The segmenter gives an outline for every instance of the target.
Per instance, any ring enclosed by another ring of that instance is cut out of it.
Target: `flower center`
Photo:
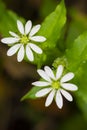
[[[21,43],[26,44],[29,42],[29,38],[25,35],[23,35],[20,40]]]
[[[52,87],[55,89],[59,89],[60,87],[60,83],[57,81],[53,81],[52,83]]]

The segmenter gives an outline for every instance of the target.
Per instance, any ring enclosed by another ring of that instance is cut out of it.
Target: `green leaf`
[[[75,83],[76,83],[78,87],[78,91],[76,92],[75,93],[76,100],[79,107],[82,111],[84,115],[86,118],[87,120],[87,108],[86,110],[87,106],[87,32],[85,32],[77,38],[72,45],[72,47],[66,51],[66,55],[68,62],[68,67],[66,67],[70,70],[68,71],[72,71],[75,72]]]
[[[68,48],[72,47],[72,44],[77,37],[87,30],[87,17],[83,15],[74,8],[71,8],[68,13],[69,13],[69,14],[71,18],[71,22],[68,24],[66,25],[68,26],[67,29],[68,27],[67,33],[66,44],[66,48]]]
[[[75,72],[75,83],[76,83],[78,87],[78,91],[75,92],[75,98],[79,108],[83,113],[83,114],[87,121],[87,31],[86,31],[87,29],[87,18],[80,14],[76,12],[74,12],[75,13],[72,13],[73,16],[72,20],[73,19],[71,23],[70,24],[69,30],[68,31],[68,35],[66,43],[68,50],[66,50],[66,55],[68,62],[68,67],[69,71],[71,71]],[[77,38],[75,41],[76,36]],[[84,32],[85,30],[86,32]],[[84,34],[81,34],[82,33]],[[79,35],[80,34],[82,35]]]
[[[76,75],[76,81],[79,88],[78,91],[77,90],[75,97],[76,95],[76,100],[79,107],[83,113],[83,114],[87,121],[87,61],[83,62],[83,63],[80,67]]]
[[[17,19],[21,19],[23,21],[25,20],[23,18],[19,18],[17,15],[16,13],[15,15],[15,13],[11,11],[6,9],[5,6],[5,5],[1,0],[0,3],[0,32],[4,38],[5,35],[6,37],[9,36],[9,31],[18,32],[16,23],[17,21]]]
[[[83,63],[83,61],[87,60],[87,32],[84,33],[77,38],[74,42],[71,48],[66,50],[66,55],[68,62],[68,68],[70,71],[74,71],[74,72],[78,70],[79,66]]]
[[[51,48],[56,46],[57,42],[57,41],[59,38],[61,34],[62,29],[66,21],[66,10],[64,2],[64,0],[62,0],[62,1],[57,7],[54,12],[53,12],[48,16],[46,18],[42,24],[41,28],[38,34],[41,35],[45,36],[47,39],[45,43],[43,44],[43,48],[47,47]]]
[[[42,88],[40,87],[35,87],[37,86],[34,87],[25,95],[21,98],[21,102],[22,101],[26,99],[30,99],[28,98],[32,99],[36,99],[38,97],[35,96],[36,92],[40,90]]]
[[[51,13],[55,8],[57,4],[57,1],[51,0],[44,0],[41,7],[40,8],[40,13],[41,17],[45,17]],[[49,7],[49,5],[50,5],[50,6]]]
[[[41,61],[42,59],[43,63],[42,61],[41,65],[45,63],[43,62],[47,63],[46,60],[47,62],[49,58],[50,58],[50,62],[51,62],[60,55],[61,55],[61,53],[59,49],[57,48],[58,40],[59,39],[61,35],[62,29],[63,28],[66,21],[66,10],[64,2],[64,0],[61,1],[61,2],[57,7],[54,12],[53,12],[48,16],[46,18],[42,24],[41,28],[37,35],[41,35],[46,37],[48,39],[43,43],[38,44],[43,50],[44,53],[43,54],[41,57],[39,57],[38,63],[40,63],[39,60]],[[55,50],[54,57],[52,60],[50,57],[52,57],[52,51]],[[35,63],[37,63],[37,56],[36,55],[35,60],[36,58]],[[45,60],[43,60],[44,58],[45,56]]]

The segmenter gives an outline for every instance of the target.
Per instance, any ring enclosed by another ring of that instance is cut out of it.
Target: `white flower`
[[[52,102],[54,98],[57,105],[60,109],[63,107],[63,101],[62,94],[68,101],[72,101],[73,99],[71,95],[72,94],[69,94],[66,90],[72,91],[76,91],[78,88],[75,84],[67,83],[69,81],[74,78],[74,73],[70,72],[66,74],[63,77],[63,69],[64,69],[62,65],[59,65],[57,69],[56,76],[50,67],[46,66],[44,67],[44,71],[40,69],[38,70],[37,71],[40,76],[45,80],[43,81],[37,81],[32,83],[32,85],[39,86],[37,87],[42,87],[42,89],[37,92],[35,96],[38,97],[42,97],[48,94],[48,96],[46,100],[45,105],[46,107],[50,105]]]
[[[33,52],[31,51],[33,51],[39,54],[42,54],[42,49],[33,43],[31,42],[43,42],[47,39],[45,37],[41,36],[34,36],[39,30],[41,26],[39,25],[37,25],[32,28],[32,22],[30,20],[26,22],[28,23],[26,23],[24,28],[23,24],[20,22],[22,21],[17,20],[17,26],[20,33],[20,35],[17,35],[16,33],[9,31],[9,32],[11,36],[12,37],[9,37],[1,39],[1,42],[7,44],[12,45],[12,47],[7,51],[7,55],[10,56],[14,55],[17,51],[18,52],[17,54],[17,58],[18,62],[21,62],[23,60],[25,53],[27,57],[30,61],[32,61],[34,60]]]

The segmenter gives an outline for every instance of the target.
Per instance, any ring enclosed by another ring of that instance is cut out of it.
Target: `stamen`
[[[53,81],[52,83],[52,87],[55,89],[59,89],[60,87],[60,83],[57,81]]]
[[[29,38],[25,35],[23,35],[20,40],[20,43],[27,44],[29,42]]]

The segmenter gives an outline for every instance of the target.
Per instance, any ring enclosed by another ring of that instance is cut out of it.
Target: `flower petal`
[[[24,46],[22,45],[19,50],[17,55],[17,59],[19,63],[20,62],[23,60],[24,56]]]
[[[37,97],[42,97],[48,94],[52,89],[53,88],[45,88],[39,91],[34,95]]]
[[[60,82],[62,82],[60,83],[66,82],[70,80],[74,77],[74,73],[68,72],[70,73],[68,73],[62,77]]]
[[[57,79],[58,79],[62,76],[63,70],[63,66],[61,65],[59,65],[57,69],[56,78]]]
[[[14,37],[19,38],[19,36],[15,33],[11,31],[9,31],[9,34]]]
[[[19,38],[7,37],[9,38],[5,38],[1,39],[1,42],[7,44],[11,44],[15,43],[19,41]]]
[[[45,105],[47,107],[51,104],[55,95],[55,90],[52,90],[48,96],[46,100]]]
[[[14,55],[18,50],[20,48],[21,44],[17,44],[13,46],[7,51],[7,55],[10,56]]]
[[[59,90],[58,90],[56,94],[55,100],[57,105],[60,109],[63,107],[63,99],[61,94]]]
[[[26,55],[29,60],[32,61],[34,60],[34,57],[32,52],[29,46],[30,45],[26,45]]]
[[[72,94],[70,94],[66,91],[62,89],[60,89],[61,92],[64,97],[69,101],[73,101],[73,97],[70,95]]]
[[[74,91],[78,90],[78,88],[75,84],[67,83],[61,83],[61,85],[64,89]]]
[[[53,72],[50,67],[46,66],[45,65],[44,69],[47,75],[51,78],[55,80],[56,79]]]
[[[30,37],[30,40],[37,42],[42,42],[46,41],[46,38],[42,36],[32,36],[34,37]]]
[[[34,51],[39,54],[42,54],[42,49],[36,45],[31,43],[29,45],[32,49]]]
[[[24,34],[24,27],[21,21],[17,20],[17,24],[19,32],[22,34]]]
[[[28,22],[27,20],[27,23],[25,25],[25,32],[26,36],[30,31],[32,26],[32,23],[30,19]]]
[[[37,71],[40,76],[44,79],[49,82],[51,82],[51,79],[49,77],[43,70],[39,69]]]
[[[31,84],[39,87],[49,86],[51,84],[49,82],[39,81],[35,81],[37,82],[34,82]]]
[[[36,34],[39,30],[41,26],[42,25],[37,25],[33,27],[29,35],[30,35],[30,37]]]

